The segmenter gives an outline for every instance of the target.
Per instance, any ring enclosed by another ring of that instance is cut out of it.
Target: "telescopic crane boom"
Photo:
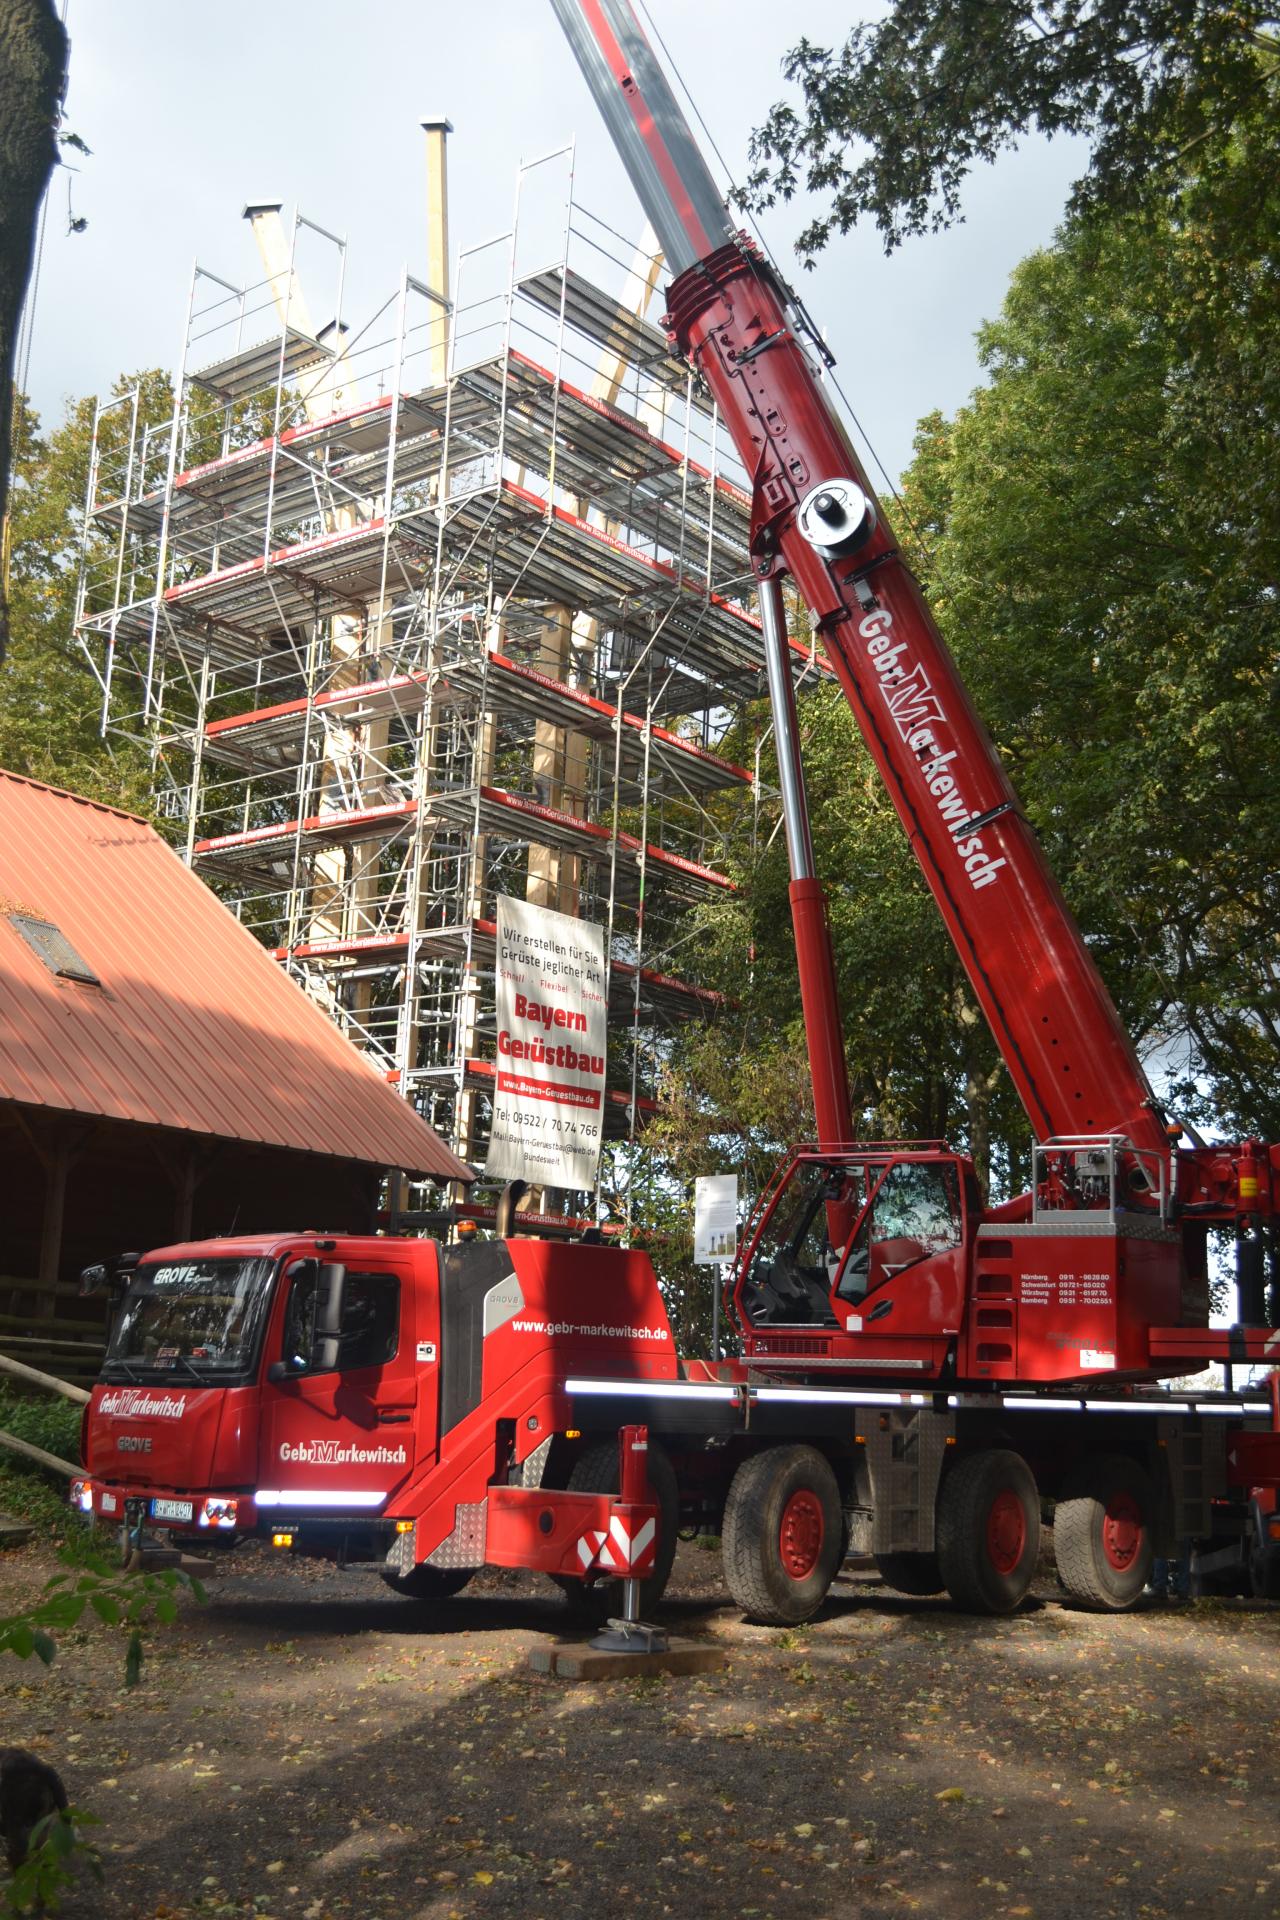
[[[820,1145],[849,1140],[852,1130],[824,906],[812,865],[784,639],[780,581],[789,574],[809,609],[1039,1140],[1111,1134],[1131,1145],[1124,1178],[1137,1205],[1153,1159],[1172,1169],[1173,1202],[1228,1222],[1274,1212],[1275,1166],[1266,1148],[1170,1150],[1172,1136],[1118,1014],[804,343],[806,320],[790,291],[749,238],[738,231],[628,0],[551,0],[675,276],[668,290],[667,330],[709,389],[753,483],[751,546],[767,649],[792,875],[793,913]]]

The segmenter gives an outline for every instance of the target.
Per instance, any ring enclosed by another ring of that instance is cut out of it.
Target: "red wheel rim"
[[[780,1556],[784,1570],[793,1580],[804,1580],[813,1572],[818,1562],[824,1538],[824,1520],[821,1502],[811,1490],[802,1487],[790,1496],[782,1516],[779,1540]]]
[[[1105,1557],[1110,1567],[1119,1572],[1129,1572],[1140,1552],[1143,1539],[1143,1516],[1137,1501],[1128,1493],[1117,1490],[1108,1499],[1102,1525],[1102,1544]]]
[[[1027,1539],[1026,1517],[1021,1500],[1012,1489],[1004,1489],[994,1499],[988,1513],[986,1532],[987,1551],[992,1564],[1001,1575],[1011,1575],[1018,1566],[1025,1550]]]

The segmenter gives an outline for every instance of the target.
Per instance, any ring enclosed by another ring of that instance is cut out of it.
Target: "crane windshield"
[[[919,1261],[960,1245],[964,1233],[958,1169],[953,1161],[898,1160],[886,1167],[873,1191],[871,1201],[851,1243],[836,1286],[837,1297],[854,1303],[878,1286]]]
[[[103,1378],[214,1377],[224,1385],[230,1375],[244,1375],[255,1364],[270,1294],[271,1260],[233,1257],[189,1260],[140,1266],[133,1276],[105,1356]]]

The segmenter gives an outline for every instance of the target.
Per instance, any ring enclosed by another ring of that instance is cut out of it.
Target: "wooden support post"
[[[46,1185],[38,1273],[37,1314],[43,1318],[53,1317],[56,1306],[56,1291],[62,1246],[67,1178],[72,1156],[66,1134],[59,1126],[55,1130],[52,1148],[45,1158]]]

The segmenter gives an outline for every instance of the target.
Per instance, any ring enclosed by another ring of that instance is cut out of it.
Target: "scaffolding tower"
[[[483,1163],[495,1066],[494,987],[496,896],[510,893],[602,925],[610,964],[610,1064],[605,1139],[635,1141],[653,1110],[658,1069],[684,1023],[716,1012],[688,950],[688,903],[731,891],[725,842],[739,806],[759,807],[759,747],[747,767],[720,750],[744,707],[767,690],[748,554],[750,485],[696,381],[645,312],[661,263],[575,201],[572,146],[520,168],[511,232],[457,252],[451,295],[408,275],[357,331],[342,320],[346,242],[297,214],[288,232],[276,206],[248,207],[267,273],[246,289],[194,267],[171,417],[157,424],[134,388],[97,408],[76,632],[102,688],[103,730],[145,743],[187,860],[463,1158]],[[314,330],[300,290],[301,249],[328,251],[336,273],[335,319]],[[591,1195],[545,1194],[543,1212],[594,1217]],[[792,642],[798,682],[824,672],[817,649]],[[524,259],[549,230],[558,237],[552,265]],[[400,1213],[430,1210],[440,1196],[399,1196]]]

